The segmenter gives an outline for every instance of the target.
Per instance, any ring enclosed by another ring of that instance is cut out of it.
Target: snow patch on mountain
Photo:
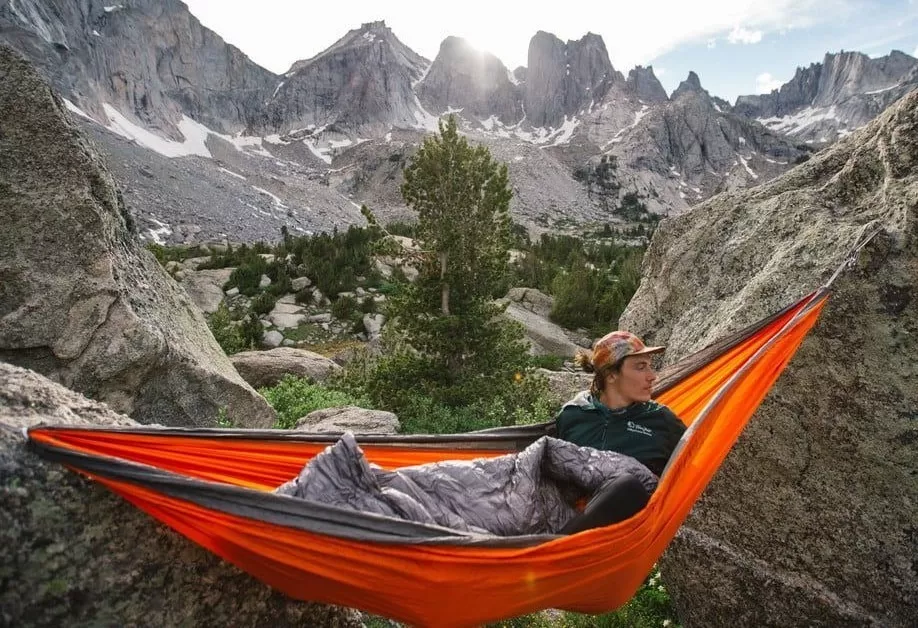
[[[63,100],[65,105],[67,109],[73,113],[82,117],[89,120],[93,120],[93,118],[80,108],[68,99],[64,98]]]
[[[805,128],[819,122],[827,120],[840,121],[837,115],[835,105],[826,108],[822,107],[808,107],[793,115],[778,117],[762,118],[756,119],[763,125],[774,131],[791,135],[799,132]]]
[[[184,115],[177,125],[185,140],[180,142],[163,138],[147,130],[132,122],[111,105],[107,103],[102,104],[108,120],[107,128],[112,131],[145,147],[167,157],[178,157],[194,155],[211,158],[211,154],[205,143],[211,131],[203,125]]]

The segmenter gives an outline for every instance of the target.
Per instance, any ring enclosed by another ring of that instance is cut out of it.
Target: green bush
[[[358,313],[358,304],[355,298],[351,296],[345,295],[335,300],[331,307],[331,314],[342,321],[354,320]]]
[[[240,260],[239,264],[233,271],[224,289],[238,288],[241,294],[251,297],[256,295],[261,291],[260,284],[262,275],[266,274],[268,266],[267,262],[258,254],[251,252],[244,259]]]
[[[293,427],[298,419],[316,410],[333,407],[354,405],[367,408],[371,406],[363,398],[338,390],[331,389],[320,384],[313,383],[308,379],[287,375],[276,386],[259,389],[260,392],[277,413],[276,428],[288,429]]]
[[[543,368],[549,370],[556,371],[562,369],[565,361],[563,357],[555,355],[540,355],[531,357],[531,363],[534,368]]]
[[[193,257],[205,257],[206,251],[198,245],[190,246],[166,246],[151,242],[146,245],[147,249],[151,251],[159,263],[164,266],[171,261],[176,261],[180,262]]]
[[[262,337],[264,333],[264,328],[258,316],[253,313],[249,313],[242,321],[238,328],[244,349],[253,349],[258,347],[261,342]]]
[[[269,264],[266,269],[266,275],[271,279],[272,283],[268,286],[267,291],[279,297],[292,292],[292,282],[286,261],[275,261]]]
[[[513,285],[536,288],[553,296],[556,301],[550,317],[554,322],[569,328],[586,328],[597,333],[604,333],[617,325],[618,318],[638,287],[640,280],[640,267],[644,251],[643,247],[626,246],[609,239],[606,234],[612,234],[611,228],[607,225],[598,233],[604,241],[594,242],[571,236],[557,236],[543,235],[514,266]],[[641,235],[648,235],[650,227],[640,224],[632,230]]]
[[[262,292],[253,299],[250,306],[250,311],[258,315],[264,315],[270,313],[274,308],[276,303],[277,297],[273,294],[269,292]]]
[[[354,290],[358,284],[357,277],[365,277],[368,285],[378,282],[372,259],[374,243],[380,238],[379,228],[365,228],[352,226],[345,232],[341,233],[335,228],[332,233],[322,233],[307,237],[291,238],[287,245],[293,264],[308,269],[306,274],[323,294],[332,295],[342,292]]]
[[[551,400],[548,384],[545,378],[528,371],[528,362],[516,371],[510,370],[502,377],[475,376],[454,380],[431,360],[408,350],[398,350],[390,347],[389,351],[375,358],[359,357],[349,362],[346,368],[329,385],[367,399],[373,407],[394,412],[399,417],[402,433],[460,433],[492,427],[548,421],[559,409]]]
[[[235,324],[225,303],[221,303],[216,312],[211,315],[208,321],[208,326],[218,343],[227,355],[231,355],[247,349],[250,345],[247,338],[243,333],[239,326]]]

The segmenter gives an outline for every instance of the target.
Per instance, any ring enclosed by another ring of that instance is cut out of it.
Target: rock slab
[[[212,336],[199,309],[139,243],[118,189],[95,149],[72,124],[62,102],[28,64],[8,49],[0,49],[0,223],[0,360],[28,367],[144,423],[171,425],[212,425],[222,409],[239,426],[271,426],[275,414],[263,399],[240,378]]]
[[[44,423],[76,425],[131,426],[136,422],[26,369],[0,363],[0,543],[3,548],[0,573],[6,574],[0,594],[0,625],[28,627],[43,626],[321,626],[355,628],[362,625],[357,612],[337,607],[295,601],[275,591],[159,523],[108,490],[54,463],[45,462],[27,449],[22,429]]]
[[[918,91],[913,91],[866,127],[779,178],[750,190],[716,196],[683,216],[662,222],[645,256],[642,283],[620,321],[652,344],[667,344],[666,360],[673,361],[794,301],[824,283],[864,235],[881,230],[833,285],[833,292],[819,320],[734,447],[659,565],[685,626],[914,626],[918,601],[918,321]]]

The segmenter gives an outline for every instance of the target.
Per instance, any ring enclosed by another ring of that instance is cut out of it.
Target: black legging
[[[561,530],[560,534],[571,534],[593,528],[607,525],[627,519],[642,509],[649,502],[650,494],[636,477],[626,474],[606,483],[590,500],[583,511],[568,522]]]

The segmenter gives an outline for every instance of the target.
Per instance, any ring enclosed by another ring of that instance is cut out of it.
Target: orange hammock
[[[689,426],[647,507],[626,521],[568,536],[499,537],[473,534],[376,515],[354,512],[272,494],[274,488],[297,475],[306,462],[335,440],[337,436],[273,430],[42,427],[29,430],[30,444],[39,454],[88,475],[169,526],[290,597],[358,608],[419,626],[473,626],[550,607],[595,614],[619,608],[634,595],[739,436],[744,427],[815,322],[828,296],[824,287],[774,315],[682,361],[662,372],[655,397],[673,409]],[[517,451],[554,428],[551,423],[444,436],[423,435],[361,436],[358,440],[370,461],[389,469],[448,459],[468,459]]]

